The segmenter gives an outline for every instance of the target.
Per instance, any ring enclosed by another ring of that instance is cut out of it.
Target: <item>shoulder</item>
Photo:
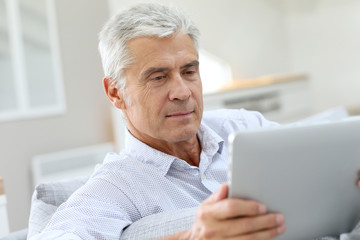
[[[64,211],[71,208],[79,209],[80,213],[83,206],[91,206],[95,213],[101,215],[101,211],[105,212],[109,209],[117,214],[121,214],[123,219],[129,221],[135,221],[142,217],[141,212],[147,207],[140,201],[138,201],[139,192],[137,187],[143,180],[141,177],[141,169],[143,169],[140,162],[133,159],[122,154],[113,153],[109,153],[105,158],[102,164],[97,167],[86,183],[75,192],[69,199],[63,207]]]
[[[130,199],[142,193],[142,191],[147,191],[145,183],[154,184],[164,179],[164,174],[161,167],[155,164],[150,164],[158,160],[146,155],[136,156],[129,155],[125,150],[119,153],[110,153],[105,157],[104,161],[95,171],[92,175],[89,181],[94,183],[102,191],[103,188],[111,188],[120,193],[127,195]],[[140,159],[141,156],[144,159]]]
[[[139,181],[144,181],[147,175],[146,173],[150,172],[154,174],[154,169],[152,166],[130,156],[124,151],[117,153],[108,153],[104,160],[102,164],[98,166],[91,177],[91,179],[98,180],[112,184],[116,186],[131,186],[135,185],[139,183]]]

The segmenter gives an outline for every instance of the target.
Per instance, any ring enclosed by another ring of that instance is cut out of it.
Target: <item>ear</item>
[[[120,109],[126,109],[126,105],[124,99],[122,91],[117,88],[117,82],[110,78],[106,78],[106,76],[103,80],[103,85],[107,96],[114,106]]]

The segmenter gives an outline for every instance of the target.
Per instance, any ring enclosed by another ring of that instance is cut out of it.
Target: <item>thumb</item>
[[[229,184],[225,183],[220,186],[219,190],[218,190],[209,196],[203,203],[207,204],[214,203],[215,203],[226,198],[227,198],[228,192],[228,185]]]

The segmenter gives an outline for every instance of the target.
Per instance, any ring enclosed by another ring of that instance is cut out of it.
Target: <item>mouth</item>
[[[177,112],[166,115],[167,118],[174,117],[172,118],[176,117],[180,117],[178,118],[182,117],[186,117],[192,114],[194,111],[180,111],[182,112]]]

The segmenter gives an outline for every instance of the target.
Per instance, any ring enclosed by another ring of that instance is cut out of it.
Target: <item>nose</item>
[[[171,82],[169,94],[169,97],[171,101],[178,100],[187,100],[191,95],[191,91],[185,80],[180,76],[182,75],[177,75],[173,77]]]

